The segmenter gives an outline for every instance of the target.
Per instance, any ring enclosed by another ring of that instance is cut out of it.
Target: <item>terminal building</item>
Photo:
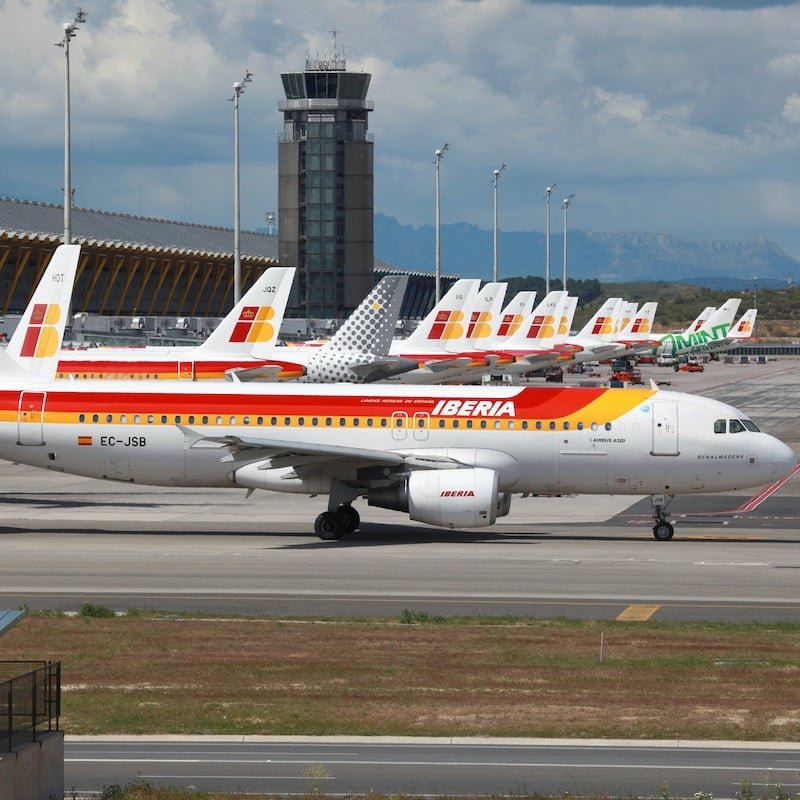
[[[168,328],[203,334],[233,307],[233,229],[103,211],[75,208],[72,212],[73,241],[82,247],[72,304],[73,314],[83,314],[103,319],[107,324],[98,330],[109,330],[113,324],[152,333]],[[63,238],[63,206],[4,198],[0,198],[0,318],[19,316],[26,307],[51,256]],[[431,273],[399,269],[373,258],[368,290],[385,274],[402,273],[410,275],[400,317],[407,322],[421,319],[434,305],[435,283]],[[278,237],[261,232],[243,231],[241,237],[242,288],[246,291],[265,269],[278,264]],[[337,315],[313,317],[298,321],[294,329],[312,335],[331,332],[342,317]],[[442,284],[447,289],[457,277],[448,275]],[[4,334],[13,329],[13,325],[1,328]]]

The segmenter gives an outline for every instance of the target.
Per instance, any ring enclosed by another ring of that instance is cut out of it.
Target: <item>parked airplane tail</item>
[[[80,252],[80,245],[60,245],[55,251],[37,286],[23,315],[8,344],[7,353],[29,373],[49,379],[55,376],[58,363],[58,357],[69,313],[70,303]]]
[[[403,349],[410,352],[415,349],[444,348],[449,340],[465,340],[466,330],[464,308],[477,293],[480,283],[480,279],[459,279],[403,343]]]
[[[347,382],[364,383],[382,379],[417,367],[417,363],[409,360],[389,357],[389,352],[400,312],[408,278],[404,275],[392,275],[382,279],[352,313],[336,333],[328,344],[318,348],[308,363],[303,381],[317,383]]]
[[[753,307],[744,313],[736,324],[731,327],[728,335],[730,339],[740,340],[752,338],[755,330],[755,324],[758,311]]]
[[[264,272],[213,332],[198,349],[198,353],[208,352],[223,353],[231,355],[249,355],[258,356],[276,345],[286,305],[296,270],[292,267],[271,267]]]

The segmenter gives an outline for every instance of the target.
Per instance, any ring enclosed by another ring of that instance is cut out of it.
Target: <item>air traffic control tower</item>
[[[374,104],[366,99],[371,74],[347,72],[345,58],[336,52],[334,38],[334,55],[321,59],[307,58],[305,72],[287,73],[281,75],[286,98],[277,105],[284,117],[283,131],[279,138],[278,149],[279,263],[284,266],[297,266],[298,272],[287,314],[311,318],[342,318],[358,305],[374,285],[373,188],[373,140],[368,131],[368,115]]]

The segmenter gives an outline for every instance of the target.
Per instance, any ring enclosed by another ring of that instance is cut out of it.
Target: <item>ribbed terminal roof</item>
[[[207,256],[233,257],[233,229],[88,209],[73,208],[71,218],[72,235],[75,243]],[[58,241],[64,236],[63,206],[0,197],[0,235]],[[256,232],[241,231],[241,251],[244,258],[277,262],[278,237]]]

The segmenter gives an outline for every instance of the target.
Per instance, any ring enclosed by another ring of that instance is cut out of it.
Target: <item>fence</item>
[[[39,732],[59,730],[61,691],[61,662],[0,661],[0,749],[12,750],[15,743],[21,741],[20,736],[35,742]]]

